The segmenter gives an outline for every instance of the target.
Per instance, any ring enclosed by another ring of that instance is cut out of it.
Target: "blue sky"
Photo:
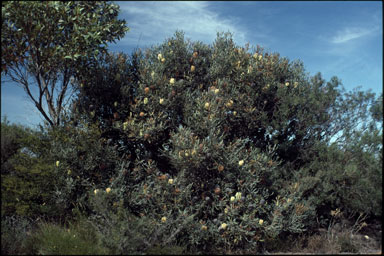
[[[334,75],[339,77],[347,91],[361,85],[363,90],[370,89],[377,94],[381,94],[383,86],[383,32],[382,13],[383,7],[381,1],[297,1],[284,1],[280,2],[270,1],[180,1],[153,2],[139,1],[117,1],[121,11],[120,18],[125,19],[130,30],[123,39],[110,46],[111,51],[131,53],[133,49],[149,47],[163,42],[174,34],[177,29],[185,32],[185,36],[193,41],[201,41],[207,44],[212,44],[216,37],[217,32],[232,32],[234,40],[239,46],[243,46],[248,42],[253,46],[260,45],[270,52],[278,52],[283,57],[287,57],[291,60],[301,59],[307,70],[312,76],[319,71],[327,81]],[[4,83],[2,78],[1,91],[1,116],[6,115],[11,122],[21,123],[32,126],[36,125],[42,120],[39,114],[22,89],[12,84]]]

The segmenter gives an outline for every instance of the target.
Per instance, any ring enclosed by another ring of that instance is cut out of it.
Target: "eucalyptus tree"
[[[126,25],[126,21],[118,18],[119,6],[107,1],[20,1],[2,2],[1,63],[1,73],[24,89],[28,96],[52,128],[60,124],[64,110],[75,90],[77,85],[81,86],[84,82],[77,79],[81,70],[94,63],[96,58],[107,52],[107,43],[114,42],[121,39],[129,29]]]

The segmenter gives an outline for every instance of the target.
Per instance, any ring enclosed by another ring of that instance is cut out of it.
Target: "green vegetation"
[[[382,215],[382,98],[370,92],[359,91],[345,92],[336,76],[326,83],[319,73],[311,78],[305,71],[303,63],[286,59],[262,49],[236,46],[229,33],[219,34],[212,46],[186,40],[180,31],[160,45],[128,54],[83,55],[92,59],[92,65],[86,67],[79,61],[75,87],[79,90],[69,111],[61,116],[61,122],[54,127],[46,126],[37,131],[10,124],[4,119],[1,125],[2,154],[2,253],[71,254],[96,254],[251,253],[287,249],[288,245],[322,251],[327,243],[333,252],[357,252],[356,237]],[[331,234],[339,226],[337,239]],[[327,236],[318,231],[327,230]]]
[[[90,66],[95,58],[99,55],[105,54],[107,44],[123,37],[128,30],[124,20],[118,20],[119,7],[113,3],[102,1],[69,1],[65,2],[55,1],[39,2],[17,1],[3,1],[2,5],[1,60],[1,72],[25,90],[28,96],[33,102],[46,121],[52,126],[57,126],[61,124],[62,115],[64,115],[68,99],[75,91],[72,87],[82,67]],[[33,86],[38,86],[38,95],[34,93]],[[47,105],[48,111],[44,107],[43,102]]]

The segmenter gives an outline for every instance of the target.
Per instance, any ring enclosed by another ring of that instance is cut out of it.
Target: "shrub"
[[[2,185],[2,216],[11,216],[16,214],[20,216],[24,216],[36,218],[43,215],[56,216],[58,213],[55,208],[52,198],[56,179],[54,175],[52,162],[50,155],[49,139],[42,131],[38,131],[18,125],[10,125],[5,119],[1,126],[2,148],[1,183]]]
[[[106,140],[100,138],[100,132],[97,125],[82,122],[79,126],[68,125],[61,128],[57,128],[50,133],[52,147],[51,156],[53,160],[50,165],[54,167],[54,172],[57,178],[57,186],[55,189],[53,197],[57,208],[62,212],[64,216],[73,216],[73,210],[79,208],[85,213],[89,210],[88,203],[88,191],[92,190],[96,187],[106,187],[109,183],[117,163],[117,154],[112,147],[108,146]]]
[[[35,254],[36,252],[33,248],[33,244],[29,242],[29,238],[33,229],[36,226],[29,218],[16,216],[2,216],[1,225],[1,254],[4,255],[30,254]]]
[[[298,61],[291,62],[275,53],[266,53],[259,46],[251,52],[247,46],[243,48],[235,45],[230,34],[219,34],[213,46],[185,41],[183,33],[177,32],[173,38],[168,39],[161,45],[133,53],[131,57],[121,54],[112,54],[100,60],[99,65],[82,74],[83,84],[64,137],[56,142],[56,156],[61,165],[56,169],[61,175],[63,184],[58,199],[67,210],[76,205],[84,205],[100,233],[110,234],[102,241],[115,253],[144,251],[157,246],[186,246],[188,251],[214,252],[218,250],[232,251],[241,248],[247,250],[260,249],[266,240],[280,239],[287,235],[303,233],[313,228],[317,215],[327,215],[333,207],[351,208],[351,212],[363,209],[368,195],[373,191],[365,185],[381,183],[374,178],[380,171],[368,167],[364,171],[369,178],[359,180],[358,157],[343,165],[343,146],[329,146],[330,138],[342,130],[334,123],[341,120],[346,126],[353,121],[344,118],[350,102],[341,98],[340,81],[335,77],[326,83],[319,73],[311,78],[306,74],[302,63]],[[339,184],[345,181],[354,190],[345,192]],[[74,173],[75,179],[65,174],[69,167]],[[352,196],[363,191],[362,201]],[[376,193],[374,200],[376,205],[380,203]],[[364,102],[371,97],[359,99]]]

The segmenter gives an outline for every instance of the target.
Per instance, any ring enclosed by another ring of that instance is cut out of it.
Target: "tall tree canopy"
[[[104,1],[70,1],[66,2],[56,1],[39,2],[15,1],[2,2],[1,69],[2,74],[6,74],[12,81],[23,87],[26,92],[46,121],[52,126],[56,126],[60,124],[66,99],[72,92],[70,85],[83,82],[76,79],[82,67],[87,67],[97,56],[106,52],[107,43],[121,39],[128,30],[125,20],[118,19],[119,7],[112,3]],[[44,98],[48,111],[43,107]],[[37,93],[33,91],[33,86],[37,86]]]

